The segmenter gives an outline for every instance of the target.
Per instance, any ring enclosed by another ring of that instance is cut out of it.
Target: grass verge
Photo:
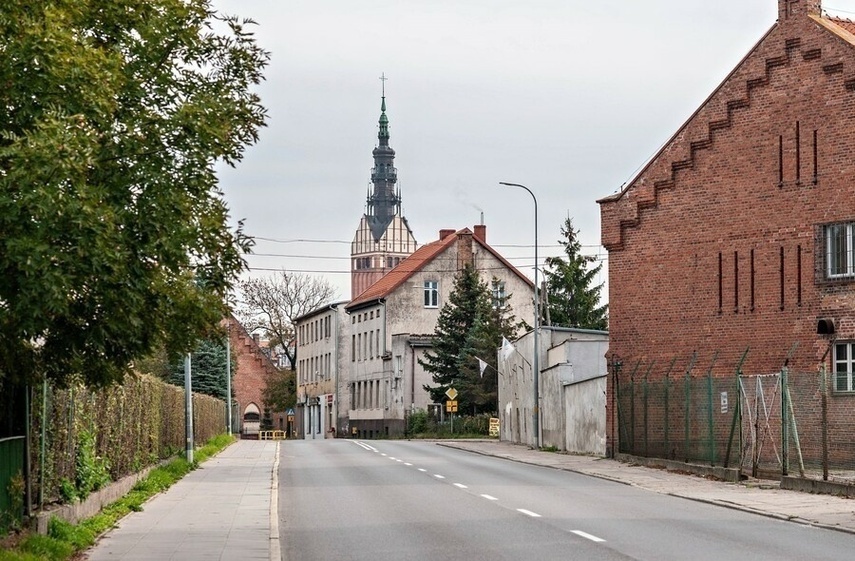
[[[177,457],[166,464],[152,470],[147,477],[139,481],[127,495],[104,508],[100,513],[75,525],[57,518],[50,519],[48,535],[29,534],[22,537],[13,549],[0,550],[0,561],[65,561],[94,544],[96,539],[123,517],[131,512],[141,511],[145,502],[153,496],[167,489],[204,461],[234,442],[234,437],[224,434],[211,439],[201,448],[194,452],[194,460],[192,464],[182,457]]]

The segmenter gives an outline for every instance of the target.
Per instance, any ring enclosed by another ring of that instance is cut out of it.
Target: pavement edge
[[[275,457],[272,469],[271,478],[271,486],[270,509],[269,518],[270,516],[270,534],[269,538],[270,542],[269,555],[270,561],[281,561],[281,553],[279,537],[278,518],[278,476],[280,457],[280,442],[276,441]]]

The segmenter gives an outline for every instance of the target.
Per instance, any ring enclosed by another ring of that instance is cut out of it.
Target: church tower
[[[386,113],[385,90],[385,75],[382,75],[383,89],[379,123],[378,144],[373,151],[374,166],[371,171],[371,182],[374,187],[369,189],[365,212],[356,231],[351,247],[351,298],[354,298],[382,277],[401,261],[417,249],[417,244],[406,220],[401,213],[401,195],[397,183],[397,171],[394,165],[395,152],[389,145],[389,122]]]

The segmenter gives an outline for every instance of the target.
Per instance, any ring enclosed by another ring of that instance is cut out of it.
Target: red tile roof
[[[404,260],[379,280],[370,286],[347,305],[345,309],[352,309],[364,303],[387,297],[390,294],[447,249],[454,244],[461,234],[473,234],[469,228],[465,228],[438,240],[424,245]],[[475,235],[471,238],[498,259],[510,270],[533,287],[533,282],[524,275],[491,247]]]
[[[830,17],[828,18],[824,18],[842,28],[850,33],[855,34],[855,22],[848,19]]]

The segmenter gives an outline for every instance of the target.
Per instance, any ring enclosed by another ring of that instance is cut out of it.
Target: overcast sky
[[[531,197],[521,189],[499,186],[500,181],[525,184],[537,195],[539,257],[558,254],[559,229],[568,214],[579,229],[585,253],[598,256],[605,265],[600,282],[607,281],[607,254],[600,246],[599,199],[619,190],[710,94],[777,19],[776,0],[212,0],[218,11],[255,19],[258,42],[272,54],[260,95],[269,112],[269,125],[236,169],[222,169],[221,182],[234,219],[244,219],[247,233],[257,238],[256,255],[247,257],[254,276],[282,269],[324,276],[348,300],[350,242],[365,208],[380,113],[381,73],[385,73],[387,112],[406,217],[420,245],[437,239],[439,229],[471,227],[484,217],[489,242],[526,274],[533,275],[534,212]],[[855,18],[855,0],[826,0],[823,7],[834,15]]]

